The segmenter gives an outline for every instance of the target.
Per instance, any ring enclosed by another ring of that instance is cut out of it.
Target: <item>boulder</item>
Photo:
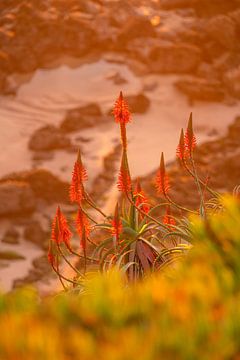
[[[18,231],[15,227],[12,226],[6,231],[2,240],[2,242],[9,244],[13,244],[14,245],[19,243],[19,239],[20,235]]]
[[[23,235],[24,239],[25,239],[39,246],[44,248],[45,247],[47,242],[48,242],[48,238],[39,221],[32,221],[30,224],[25,227],[24,233]]]
[[[34,193],[29,184],[25,182],[15,181],[8,181],[0,183],[0,216],[6,216],[20,214],[18,215],[34,212],[36,205],[36,199]]]
[[[62,149],[67,148],[71,146],[71,142],[59,129],[54,126],[50,125],[47,125],[35,131],[32,135],[29,141],[28,145],[30,150],[39,151],[44,151],[58,149]]]
[[[122,27],[115,44],[116,48],[120,48],[121,49],[125,47],[127,43],[134,39],[141,37],[145,38],[150,37],[156,37],[156,31],[154,27],[151,23],[150,20],[145,17],[141,16],[134,16],[129,19]]]
[[[139,94],[125,97],[129,105],[130,111],[133,113],[144,113],[149,109],[150,105],[150,101],[148,97],[145,94],[141,93]]]
[[[151,50],[149,54],[149,65],[152,71],[158,73],[189,73],[194,72],[199,65],[201,61],[201,52],[199,48],[193,45],[188,44],[184,43],[175,43],[165,41],[167,42],[163,42],[156,47]]]
[[[161,0],[161,4],[160,2],[162,8],[167,10],[179,8],[190,8],[195,6],[201,0]]]
[[[228,135],[230,139],[234,142],[237,142],[239,145],[240,133],[240,116],[239,116],[235,119],[234,123],[229,126],[228,131]]]
[[[27,183],[27,184],[31,189],[35,197],[42,199],[50,203],[69,203],[68,194],[69,184],[60,180],[54,175],[50,171],[43,169],[34,169],[30,171],[25,171],[17,173],[13,173],[3,178],[0,182],[0,187],[2,182],[11,181],[15,180],[21,182]]]
[[[225,15],[219,15],[217,16],[212,18],[207,21],[204,27],[208,36],[213,40],[215,41],[223,47],[227,49],[234,49],[239,41],[236,31],[235,23],[234,22],[229,16]]]
[[[224,80],[224,82],[230,93],[234,96],[240,99],[240,66],[236,68],[227,72],[226,73],[223,78]]]
[[[193,78],[189,79],[181,79],[176,82],[175,85],[179,90],[188,96],[190,100],[214,101],[222,101],[224,98],[224,91],[222,85],[219,81],[215,80],[209,80],[202,78]]]
[[[64,132],[69,132],[76,131],[87,128],[92,127],[98,124],[109,120],[104,116],[102,114],[100,107],[96,104],[92,103],[85,106],[76,108],[68,111],[64,119],[60,125],[60,129]]]
[[[47,259],[46,255],[43,255],[33,260],[32,265],[33,263],[34,268],[42,272],[43,275],[47,273],[52,271],[52,269]]]

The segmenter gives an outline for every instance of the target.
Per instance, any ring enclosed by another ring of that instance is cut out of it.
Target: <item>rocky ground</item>
[[[178,73],[191,75],[175,85],[192,100],[197,99],[221,101],[224,96],[240,97],[239,81],[240,71],[240,47],[239,43],[240,27],[240,4],[238,0],[214,0],[210,1],[204,0],[118,1],[91,0],[84,2],[73,0],[66,2],[43,0],[37,2],[29,0],[12,0],[1,4],[0,11],[0,92],[7,94],[13,91],[12,85],[8,78],[13,72],[24,73],[32,72],[37,69],[47,67],[62,56],[67,55],[82,58],[91,52],[100,55],[107,52],[116,52],[124,55],[129,61],[134,63],[134,68],[141,72],[154,73]]]
[[[197,100],[234,103],[235,99],[240,99],[240,0],[196,0],[118,1],[91,0],[82,2],[71,0],[63,2],[55,0],[10,0],[0,3],[0,93],[4,96],[13,95],[17,90],[12,74],[32,74],[36,69],[53,67],[60,57],[69,56],[78,58],[85,62],[92,56],[99,58],[111,54],[111,58],[128,64],[138,76],[149,74],[178,74],[182,76],[176,81],[176,88],[187,96],[191,103]],[[68,184],[60,180],[47,170],[38,168],[31,171],[8,175],[0,180],[0,219],[11,219],[10,223],[2,237],[2,242],[16,244],[22,236],[45,250],[49,232],[51,207],[61,202],[70,215],[73,210],[68,203]],[[71,141],[70,134],[76,131],[109,121],[109,113],[103,113],[95,102],[69,110],[59,126],[47,126],[39,128],[29,140],[29,150],[38,167],[42,160],[52,158],[55,150],[76,151],[76,147]],[[203,173],[209,173],[211,186],[220,191],[231,191],[239,182],[239,117],[224,137],[200,146],[197,151],[197,160]],[[185,176],[177,164],[172,164],[169,169],[172,182],[172,194],[175,200],[191,207],[196,206],[194,183]],[[101,174],[92,186],[92,192],[95,197],[103,197],[113,182],[115,175],[115,161],[120,155],[120,145],[116,144],[114,151],[105,157]],[[41,279],[49,268],[43,255],[34,261],[33,267],[25,279],[15,281],[15,286]],[[149,100],[143,92],[128,99],[133,112],[146,112],[150,104]],[[154,198],[153,183],[153,174],[142,180],[143,184],[149,194]],[[115,74],[113,81],[119,85],[126,80]],[[47,224],[44,228],[37,214],[45,218]]]

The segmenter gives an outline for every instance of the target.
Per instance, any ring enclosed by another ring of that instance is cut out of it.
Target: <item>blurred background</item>
[[[51,270],[46,260],[46,253],[51,221],[58,203],[70,217],[74,209],[68,202],[68,186],[77,149],[81,149],[83,160],[89,174],[88,189],[98,201],[103,203],[107,211],[111,212],[113,201],[117,194],[114,182],[117,172],[120,153],[118,130],[111,113],[114,102],[122,89],[134,117],[128,127],[129,141],[129,159],[133,177],[143,177],[147,185],[151,180],[151,174],[158,167],[160,152],[164,151],[166,160],[171,164],[175,158],[175,150],[181,128],[186,126],[189,114],[192,110],[198,143],[207,143],[217,157],[213,160],[205,155],[203,163],[215,165],[215,173],[221,176],[217,184],[222,190],[222,182],[230,181],[229,188],[239,179],[240,87],[240,0],[131,0],[7,0],[0,2],[0,267],[0,287],[6,291],[26,283],[35,283],[41,292],[47,292],[55,284],[50,275]]]

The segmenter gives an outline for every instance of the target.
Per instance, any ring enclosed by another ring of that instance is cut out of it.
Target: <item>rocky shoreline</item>
[[[240,73],[240,47],[239,43],[240,23],[240,4],[238,0],[189,1],[185,0],[140,1],[119,1],[89,0],[80,4],[75,0],[63,2],[44,0],[37,3],[31,0],[13,1],[0,7],[0,92],[5,95],[14,92],[14,87],[11,81],[11,73],[31,73],[40,68],[45,68],[61,57],[66,55],[81,58],[90,54],[97,54],[99,58],[108,52],[112,52],[124,55],[125,61],[136,64],[133,68],[140,69],[145,73],[166,73],[191,74],[194,78],[189,80],[191,87],[186,82],[177,87],[191,98],[205,100],[202,94],[206,91],[212,94],[216,92],[216,96],[211,95],[206,100],[222,101],[223,96],[228,96],[240,98],[239,79]],[[219,94],[219,85],[224,93]],[[30,22],[35,25],[30,27]]]

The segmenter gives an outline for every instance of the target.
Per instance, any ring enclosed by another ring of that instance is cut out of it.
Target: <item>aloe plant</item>
[[[128,105],[121,92],[115,104],[113,111],[115,122],[119,124],[122,147],[122,152],[120,168],[117,184],[118,189],[121,193],[113,215],[106,215],[86,191],[84,184],[87,180],[87,173],[82,161],[81,155],[79,150],[74,166],[70,190],[70,201],[77,204],[78,208],[75,223],[75,227],[80,239],[79,252],[72,248],[71,241],[72,233],[69,228],[68,223],[59,206],[52,225],[52,235],[49,246],[48,258],[54,270],[58,275],[63,287],[67,288],[66,283],[77,286],[90,266],[96,265],[99,271],[107,271],[113,267],[121,270],[127,277],[129,281],[135,281],[154,271],[162,270],[184,256],[191,247],[192,236],[189,224],[188,215],[193,213],[205,218],[207,217],[207,205],[204,199],[204,191],[209,191],[214,198],[212,204],[218,205],[219,194],[209,188],[207,181],[202,180],[198,174],[194,159],[194,152],[196,145],[196,139],[193,129],[192,113],[190,115],[185,135],[182,129],[176,154],[188,174],[194,178],[200,199],[199,208],[194,211],[177,204],[171,197],[171,183],[165,166],[164,153],[161,154],[159,169],[156,176],[156,189],[159,195],[159,204],[153,206],[142,188],[139,180],[133,181],[131,175],[128,159],[127,125],[132,119]],[[70,279],[61,274],[59,267],[60,258],[64,260],[72,269],[75,273],[74,279]],[[74,255],[83,260],[83,268],[77,269],[69,260],[68,255]],[[158,215],[164,212],[165,214],[162,218]],[[97,217],[93,216],[95,212],[99,213]],[[172,216],[179,212],[181,216]]]

